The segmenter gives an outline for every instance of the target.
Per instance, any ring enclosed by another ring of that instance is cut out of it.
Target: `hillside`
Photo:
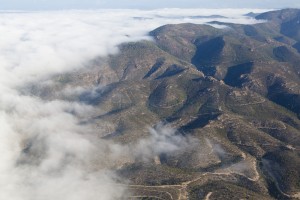
[[[158,28],[149,33],[155,41],[144,41],[122,44],[118,54],[96,59],[89,68],[53,77],[54,83],[51,87],[36,88],[32,85],[32,92],[43,98],[64,99],[69,98],[100,108],[86,123],[91,123],[97,129],[102,130],[99,138],[113,141],[117,143],[133,145],[140,140],[149,136],[148,127],[157,127],[159,123],[167,124],[177,130],[175,134],[190,141],[187,145],[174,151],[161,153],[147,160],[139,159],[124,161],[114,169],[123,178],[129,181],[130,199],[162,199],[300,199],[300,46],[300,10],[288,9],[255,15],[257,19],[269,20],[263,23],[251,25],[225,24],[228,28],[218,29],[208,25],[185,24],[167,25]],[[95,89],[69,97],[60,94],[65,88],[78,86]]]

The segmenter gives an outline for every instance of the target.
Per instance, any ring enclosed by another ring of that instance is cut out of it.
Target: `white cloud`
[[[150,11],[126,10],[71,11],[20,13],[0,13],[0,143],[0,199],[15,200],[46,200],[50,199],[65,200],[98,199],[102,200],[118,199],[126,192],[126,188],[114,185],[116,177],[110,169],[111,164],[105,161],[115,162],[121,157],[143,156],[148,157],[161,153],[174,151],[178,148],[186,146],[187,142],[181,137],[175,135],[173,130],[169,128],[156,130],[151,130],[152,137],[141,141],[132,148],[92,138],[95,131],[92,126],[80,123],[86,116],[92,115],[94,108],[80,103],[58,100],[42,100],[30,94],[21,94],[18,88],[31,84],[41,84],[54,74],[63,73],[84,67],[94,58],[116,53],[118,45],[124,42],[135,41],[143,39],[151,39],[146,35],[149,31],[163,24],[187,22],[204,23],[214,19],[193,19],[189,16],[201,15],[220,14],[231,18],[221,20],[242,23],[255,23],[257,21],[240,16],[249,10],[192,10],[165,9]],[[146,17],[143,21],[133,17]],[[140,145],[148,147],[143,151]],[[136,151],[143,152],[138,155]],[[157,148],[153,149],[154,143]]]
[[[108,54],[117,52],[117,45],[123,42],[133,41],[143,39],[150,39],[145,35],[153,29],[161,25],[169,23],[180,23],[185,22],[204,23],[215,19],[192,19],[188,16],[205,16],[215,14],[230,17],[226,19],[217,19],[225,22],[248,23],[256,23],[256,20],[241,16],[251,10],[244,9],[240,10],[226,9],[214,10],[196,9],[192,10],[168,9],[161,10],[146,11],[132,10],[110,10],[88,11],[69,11],[22,13],[1,13],[0,24],[0,31],[2,34],[0,39],[1,55],[0,53],[1,69],[1,73],[5,79],[1,79],[1,82],[16,84],[45,76],[47,76],[52,73],[61,73],[65,71],[81,67],[85,62],[90,60],[97,56],[104,56]],[[133,18],[141,16],[147,20],[136,20]]]
[[[168,154],[185,148],[192,144],[193,139],[189,137],[185,137],[179,134],[172,128],[168,126],[165,126],[161,124],[158,124],[156,128],[150,128],[150,137],[143,139],[132,149],[133,153],[134,154],[138,157],[144,160],[152,159],[156,156],[158,156],[163,153]]]

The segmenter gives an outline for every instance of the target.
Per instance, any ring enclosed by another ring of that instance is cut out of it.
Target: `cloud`
[[[131,150],[133,154],[134,155],[142,160],[147,160],[152,159],[156,156],[160,156],[162,154],[166,154],[175,152],[181,149],[185,149],[186,148],[192,143],[192,139],[188,137],[185,137],[180,134],[177,133],[173,128],[168,126],[168,125],[159,124],[154,128],[150,128],[150,137],[140,140],[138,144]]]
[[[74,102],[67,98],[63,100],[51,99],[41,99],[33,94],[28,90],[24,90],[27,86],[49,84],[52,76],[87,67],[92,59],[118,53],[118,45],[124,42],[135,41],[144,39],[151,40],[147,33],[156,27],[169,23],[180,23],[184,22],[205,23],[214,19],[197,19],[190,16],[219,14],[229,17],[219,20],[243,23],[256,23],[257,21],[241,16],[249,10],[197,10],[162,9],[150,11],[126,10],[68,11],[14,13],[0,13],[0,89],[0,199],[15,200],[46,200],[50,199],[65,200],[99,199],[107,200],[120,199],[126,192],[126,186],[115,185],[120,181],[115,175],[112,169],[130,161],[144,157],[146,161],[161,153],[169,153],[188,146],[189,142],[186,138],[175,134],[175,130],[169,127],[159,126],[155,129],[150,129],[150,136],[131,146],[126,146],[100,139],[96,137],[99,131],[89,124],[83,123],[88,117],[92,116],[97,108],[82,103]],[[76,95],[87,89],[78,87],[73,89],[66,87],[64,95]]]

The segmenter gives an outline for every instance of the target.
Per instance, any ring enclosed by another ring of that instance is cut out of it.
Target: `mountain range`
[[[169,126],[176,130],[175,135],[188,140],[188,145],[171,152],[160,153],[149,160],[137,159],[129,161],[125,159],[115,168],[116,174],[129,181],[130,196],[126,199],[293,199],[300,199],[300,9],[285,9],[258,14],[251,13],[260,23],[249,25],[236,24],[213,21],[206,25],[188,24],[165,25],[148,33],[154,40],[126,43],[119,46],[119,53],[105,58],[97,58],[90,63],[89,67],[53,77],[55,85],[47,86],[31,86],[31,92],[45,99],[68,99],[78,101],[99,108],[94,115],[89,117],[84,123],[89,123],[101,131],[99,138],[113,141],[117,143],[131,145],[149,135],[148,127]],[[69,87],[86,87],[95,89],[66,97],[60,92]],[[221,25],[226,28],[215,28],[215,25]]]

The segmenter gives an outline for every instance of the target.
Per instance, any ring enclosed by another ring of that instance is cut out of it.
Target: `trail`
[[[209,200],[211,195],[212,195],[212,192],[210,192],[206,195],[205,200]]]
[[[184,103],[185,100],[181,100],[181,101],[175,104],[169,106],[163,105],[155,105],[152,103],[150,103],[150,106],[157,108],[167,109],[175,107]]]
[[[198,181],[202,179],[203,177],[211,175],[222,175],[229,176],[233,174],[237,174],[238,173],[228,172],[219,172],[221,173],[213,172],[207,172],[194,179],[190,181],[184,182],[182,184],[176,185],[169,185],[155,186],[137,185],[129,185],[129,187],[149,188],[152,189],[148,191],[153,191],[161,193],[165,193],[168,194],[172,200],[174,199],[173,195],[169,192],[165,191],[160,191],[159,188],[169,189],[173,189],[178,191],[179,194],[177,200],[187,200],[189,199],[188,194],[188,187],[189,185]],[[258,178],[252,179],[248,178],[249,180],[254,181],[258,180]],[[239,174],[243,176],[245,175]],[[129,199],[131,198],[130,196]],[[161,197],[156,197],[159,198]]]
[[[230,167],[234,167],[234,165],[240,163],[235,163],[229,166],[228,168],[224,169],[224,172],[208,172],[201,174],[198,175],[195,179],[188,181],[181,183],[183,184],[169,185],[154,186],[138,185],[129,185],[129,187],[135,188],[143,188],[152,191],[160,193],[164,193],[168,195],[169,196],[171,200],[187,200],[189,199],[188,192],[188,186],[198,181],[199,181],[205,177],[213,175],[222,176],[230,176],[235,174],[238,175],[245,177],[249,180],[253,182],[254,182],[258,181],[260,177],[258,172],[256,168],[256,161],[249,158],[251,162],[255,175],[253,177],[249,177],[244,174],[238,172],[234,172],[232,168],[231,170]],[[176,191],[176,197],[173,196],[171,192],[158,190],[160,189],[167,189],[171,190]],[[246,161],[248,157],[245,153],[242,153],[242,157],[244,161]],[[209,199],[212,194],[212,192],[210,192],[206,195],[205,200],[209,200]],[[296,198],[296,196],[300,194],[298,194],[289,197],[293,197]],[[158,200],[162,197],[157,196]],[[211,146],[210,142],[208,145]],[[138,196],[134,196],[132,197],[136,197]]]

